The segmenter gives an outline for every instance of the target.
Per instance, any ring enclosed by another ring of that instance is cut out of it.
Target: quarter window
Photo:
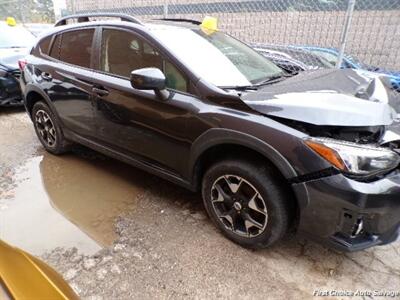
[[[52,36],[48,36],[50,37],[47,37],[40,41],[39,46],[40,52],[44,54],[48,54],[49,52],[49,48]]]
[[[187,92],[188,81],[178,69],[170,63],[164,59],[156,49],[135,35],[127,31],[111,29],[104,29],[103,32],[101,52],[101,62],[100,69],[105,72],[129,78],[132,71],[143,68],[154,67],[164,71],[167,81],[167,87],[182,91]]]
[[[55,38],[49,54],[50,56],[54,58],[59,59],[60,44],[61,40],[61,35],[57,35]]]
[[[92,46],[93,37],[94,33],[94,29],[85,29],[83,30],[69,31],[57,36],[51,51],[50,56],[54,57],[62,61],[79,66],[89,68],[90,66]]]

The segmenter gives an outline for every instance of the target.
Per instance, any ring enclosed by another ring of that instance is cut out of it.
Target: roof
[[[70,29],[88,27],[95,25],[100,26],[105,26],[109,25],[113,26],[118,25],[125,27],[129,27],[139,29],[150,30],[158,26],[166,28],[178,28],[193,29],[197,29],[199,25],[194,24],[185,20],[186,21],[170,20],[159,19],[153,20],[145,23],[136,23],[127,21],[115,20],[96,20],[85,22],[80,22],[72,23],[65,25],[60,25],[49,29],[42,35],[39,37],[44,37],[58,32]]]
[[[70,15],[62,18],[56,22],[55,27],[63,26],[68,25],[68,21],[72,20],[76,20],[78,24],[83,24],[96,22],[100,17],[100,19],[109,18],[120,19],[120,22],[125,22],[139,25],[146,26],[146,24],[137,18],[128,14],[118,13],[106,13],[91,13]],[[201,23],[200,21],[188,19],[180,18],[162,18],[158,19],[154,19],[147,23],[158,24],[156,23],[171,24],[175,24],[175,26],[184,27],[194,27],[200,25]]]

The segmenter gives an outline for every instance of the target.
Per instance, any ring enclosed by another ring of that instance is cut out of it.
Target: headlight
[[[308,146],[333,165],[344,172],[356,175],[372,175],[393,169],[400,163],[400,156],[389,149],[372,145],[362,145],[355,143],[326,138],[309,138],[304,141]]]

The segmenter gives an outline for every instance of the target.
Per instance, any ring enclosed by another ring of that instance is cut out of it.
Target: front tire
[[[35,103],[32,110],[32,118],[36,134],[44,148],[49,152],[57,155],[62,154],[68,151],[70,147],[70,143],[64,138],[61,128],[57,121],[57,119],[53,113],[47,105],[43,102],[39,101],[40,102]]]
[[[228,159],[217,163],[207,170],[203,177],[202,188],[203,201],[209,216],[224,235],[234,242],[248,248],[258,249],[268,247],[283,237],[288,230],[290,222],[291,214],[288,196],[281,181],[272,167],[262,163],[231,159]]]

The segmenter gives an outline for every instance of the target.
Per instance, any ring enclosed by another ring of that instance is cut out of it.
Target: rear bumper
[[[306,188],[308,195],[306,205],[300,209],[299,231],[329,246],[342,251],[359,251],[377,245],[387,244],[396,240],[400,234],[400,171],[394,171],[382,179],[367,183],[355,181],[340,174],[311,181],[301,184]]]

